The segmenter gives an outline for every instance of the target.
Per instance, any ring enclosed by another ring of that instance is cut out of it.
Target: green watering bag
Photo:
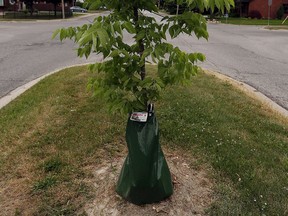
[[[143,117],[143,113],[136,114],[136,118],[132,119],[134,114],[134,118],[136,113],[133,113],[128,120],[126,131],[126,140],[128,148],[128,155],[124,163],[117,183],[116,192],[125,199],[135,204],[146,204],[160,201],[170,196],[173,192],[173,186],[171,180],[171,175],[166,161],[159,143],[159,136],[158,125],[155,114],[152,112],[146,113],[146,121],[144,112],[144,120]],[[138,118],[140,114],[140,119]]]

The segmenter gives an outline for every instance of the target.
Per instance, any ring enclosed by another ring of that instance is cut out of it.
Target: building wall
[[[0,6],[0,11],[9,10],[7,9],[12,10],[14,10],[12,9],[16,7],[15,6],[10,4],[9,0],[3,0],[0,2],[5,4],[2,6]]]
[[[0,12],[3,11],[6,5],[9,4],[9,0],[0,0]]]
[[[259,11],[263,19],[264,18],[268,18],[268,0],[251,0],[249,4],[249,13],[251,13],[251,11]],[[282,4],[288,4],[288,0],[272,0],[271,10],[270,14],[270,18],[274,19],[275,17],[276,19],[277,12],[279,8]]]
[[[10,4],[9,0],[3,0],[4,2],[4,6],[0,6],[0,11],[17,11],[25,9],[25,4],[19,1],[15,0],[17,3],[13,5]],[[38,10],[39,11],[54,11],[54,5],[51,3],[45,2],[47,1],[42,1],[40,0],[39,2],[35,1],[33,8]],[[69,9],[72,5],[73,7],[72,2],[66,2],[65,0],[65,11],[69,11]],[[61,11],[61,6],[60,3],[57,7],[57,11]]]
[[[36,2],[33,6],[33,8],[38,10],[39,11],[54,11],[54,5],[52,3],[42,2]],[[69,9],[72,5],[68,3],[65,2],[65,11],[69,11],[71,9]],[[61,5],[59,3],[56,8],[57,11],[61,11],[62,9]]]

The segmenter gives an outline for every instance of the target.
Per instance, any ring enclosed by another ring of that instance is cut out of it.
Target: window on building
[[[284,9],[284,13],[287,14],[288,14],[288,4],[283,4]],[[0,0],[0,1],[1,1],[2,0]]]
[[[0,6],[4,6],[4,0],[0,0]]]

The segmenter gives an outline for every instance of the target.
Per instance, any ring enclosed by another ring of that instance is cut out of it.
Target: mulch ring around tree
[[[95,199],[85,206],[86,213],[90,216],[110,215],[114,216],[121,215],[141,216],[146,215],[150,216],[157,215],[179,215],[183,216],[187,215],[204,215],[206,209],[210,206],[214,199],[213,192],[214,182],[209,178],[207,169],[203,168],[192,168],[191,165],[196,160],[185,155],[185,153],[172,151],[166,149],[164,153],[172,175],[174,189],[174,193],[170,198],[158,203],[144,205],[140,206],[132,204],[121,198],[115,191],[115,186],[125,158],[125,154],[121,157],[116,157],[104,163],[94,170],[94,175],[93,184],[95,188]]]

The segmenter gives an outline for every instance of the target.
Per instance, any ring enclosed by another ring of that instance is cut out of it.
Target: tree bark
[[[134,20],[135,24],[136,34],[137,35],[140,31],[141,30],[139,24],[139,13],[138,8],[137,6],[133,8],[134,10]],[[143,39],[141,39],[137,42],[138,44],[138,54],[140,58],[142,58],[144,50],[145,49]],[[144,80],[146,76],[145,59],[144,60],[144,64],[140,68],[139,75],[140,73],[141,80]],[[145,107],[149,106],[148,105],[148,100],[147,93],[146,89],[143,89],[142,92],[144,100]]]
[[[139,24],[138,22],[139,20],[139,16],[138,7],[134,7],[134,19],[136,30],[136,34],[138,34],[140,30],[139,28]],[[141,58],[143,54],[145,47],[144,49],[144,44],[142,39],[138,41],[138,45],[139,49],[138,53],[140,57]],[[141,80],[144,80],[146,75],[146,73],[145,62],[143,66],[141,66],[140,71]]]

